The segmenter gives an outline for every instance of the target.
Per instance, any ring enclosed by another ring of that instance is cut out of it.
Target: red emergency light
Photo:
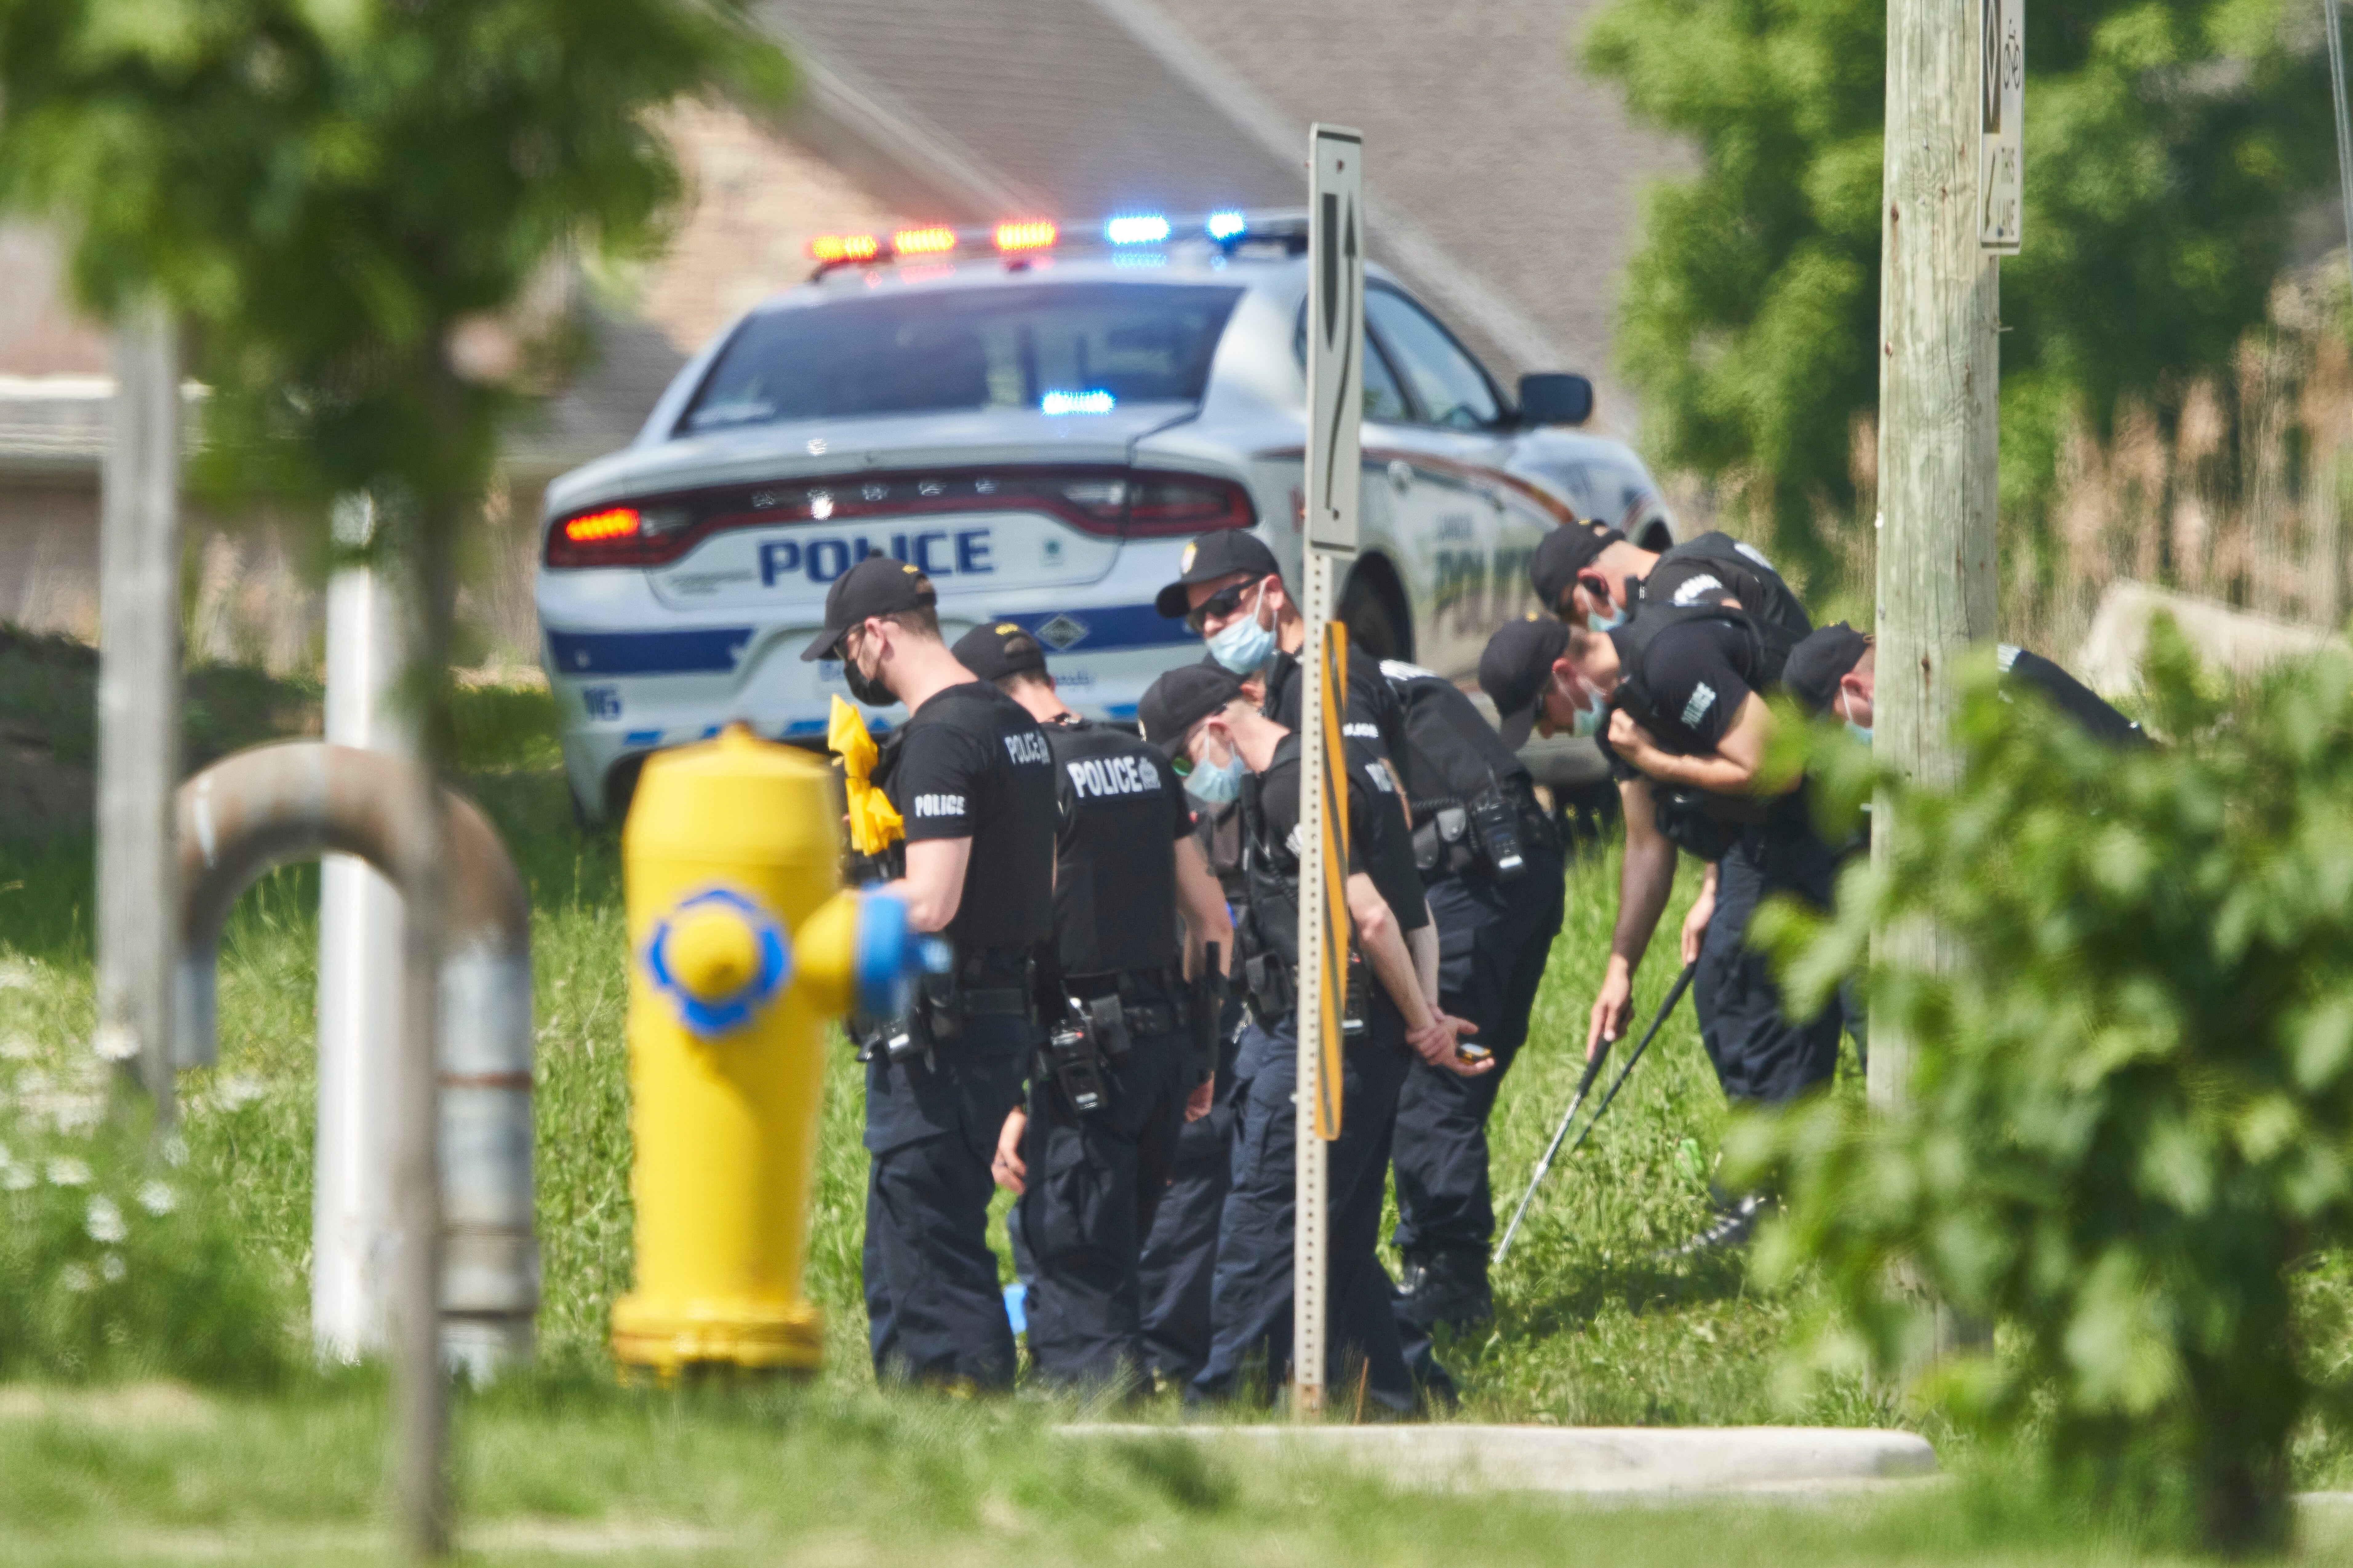
[[[814,259],[828,264],[865,261],[876,258],[881,251],[880,239],[872,235],[833,235],[818,237],[809,243],[809,253]]]
[[[1049,247],[1056,243],[1059,232],[1057,224],[1050,220],[1028,220],[1001,223],[995,227],[995,241],[998,250],[1008,252]]]
[[[892,237],[892,249],[895,256],[934,255],[945,253],[956,246],[958,237],[955,230],[945,226],[897,230]]]

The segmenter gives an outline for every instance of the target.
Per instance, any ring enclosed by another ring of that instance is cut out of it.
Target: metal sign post
[[[1345,700],[1345,629],[1331,620],[1339,574],[1356,551],[1362,404],[1363,281],[1361,135],[1351,129],[1318,124],[1311,127],[1310,284],[1308,310],[1305,598],[1306,630],[1300,838],[1303,858],[1300,898],[1293,1411],[1295,1419],[1314,1419],[1324,1406],[1327,1288],[1326,1142],[1340,1133],[1342,1023],[1347,946],[1345,766],[1340,721]]]

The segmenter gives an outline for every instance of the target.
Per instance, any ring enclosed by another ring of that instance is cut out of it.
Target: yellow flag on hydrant
[[[831,697],[828,739],[828,749],[842,759],[847,791],[849,828],[853,847],[860,855],[874,855],[903,837],[903,820],[881,789],[871,782],[871,774],[880,752],[857,710],[838,695]]]

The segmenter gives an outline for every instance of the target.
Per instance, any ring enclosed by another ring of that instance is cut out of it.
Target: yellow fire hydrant
[[[759,740],[739,724],[712,742],[659,753],[646,763],[622,837],[631,968],[628,1015],[636,1215],[636,1289],[614,1305],[612,1345],[620,1363],[667,1376],[693,1364],[808,1371],[821,1359],[822,1317],[801,1291],[818,1148],[826,1026],[855,1005],[881,1016],[898,1012],[919,948],[896,899],[839,890],[839,829],[827,768],[797,750]]]

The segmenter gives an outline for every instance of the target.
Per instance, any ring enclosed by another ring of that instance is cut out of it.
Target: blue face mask
[[[1238,752],[1223,764],[1197,763],[1184,781],[1186,791],[1206,805],[1221,805],[1237,800],[1245,768]]]
[[[1867,746],[1872,743],[1873,731],[1870,727],[1857,724],[1850,719],[1844,722],[1846,729],[1850,734],[1855,737]]]
[[[1275,649],[1277,638],[1274,629],[1259,625],[1259,605],[1254,605],[1250,613],[1235,620],[1206,639],[1208,652],[1220,666],[1240,678],[1257,673]]]
[[[1596,633],[1606,633],[1626,624],[1628,617],[1626,612],[1613,604],[1607,616],[1588,614],[1586,618],[1589,629]]]
[[[1571,727],[1571,733],[1577,738],[1589,738],[1598,734],[1601,728],[1602,710],[1598,706],[1577,709]]]

